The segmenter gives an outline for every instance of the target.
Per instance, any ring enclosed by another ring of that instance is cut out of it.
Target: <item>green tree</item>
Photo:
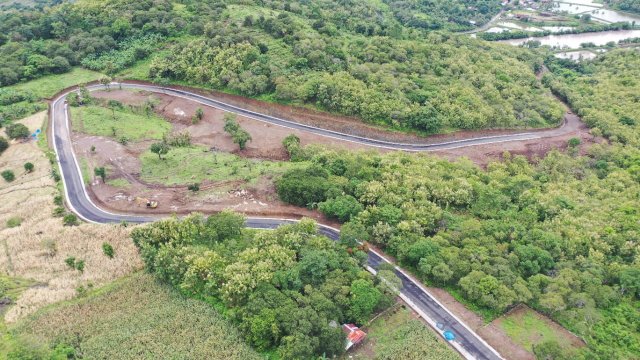
[[[96,167],[95,169],[94,167],[94,172],[95,176],[99,176],[102,180],[104,184],[106,177],[106,169],[103,167]]]
[[[350,302],[349,315],[357,324],[364,324],[370,319],[382,296],[379,290],[374,286],[372,282],[362,279],[358,279],[351,284],[350,295]]]
[[[23,124],[19,123],[13,123],[9,125],[8,125],[6,129],[6,132],[9,137],[9,138],[13,139],[28,138],[30,134],[30,132],[28,128]]]
[[[157,154],[160,160],[162,160],[162,155],[166,155],[169,151],[170,148],[166,142],[156,142],[151,145],[150,150],[153,153]]]
[[[9,142],[4,137],[0,136],[0,156],[9,146]]]
[[[5,170],[0,173],[0,174],[6,182],[11,182],[15,180],[15,175],[13,171],[11,170]]]
[[[342,195],[335,198],[333,198],[319,204],[318,205],[319,210],[326,215],[337,219],[342,222],[345,222],[350,220],[363,210],[362,205],[352,195]]]
[[[620,275],[620,283],[624,290],[637,297],[640,298],[640,268],[636,267],[631,267],[622,271]]]

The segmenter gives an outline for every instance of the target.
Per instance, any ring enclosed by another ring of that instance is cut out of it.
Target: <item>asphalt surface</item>
[[[144,223],[158,220],[162,216],[147,216],[111,213],[100,208],[94,204],[84,186],[81,171],[73,151],[69,127],[69,119],[64,94],[53,101],[51,111],[53,144],[60,167],[68,204],[74,213],[86,221],[96,223],[117,223],[125,221],[129,223]],[[234,112],[254,119],[335,138],[376,146],[401,150],[426,151],[426,150],[475,145],[496,142],[530,139],[533,134],[519,134],[480,138],[439,144],[423,145],[397,144],[358,137],[317,128],[249,111],[185,91],[158,87],[147,85],[122,84],[122,88],[141,89],[182,97],[224,110]],[[501,359],[497,352],[487,344],[476,334],[463,324],[423,288],[397,266],[396,273],[403,283],[403,287],[400,291],[401,295],[412,303],[412,307],[417,307],[420,312],[427,316],[431,325],[437,324],[436,330],[442,335],[444,331],[452,331],[457,337],[450,343],[467,358],[484,359]],[[247,218],[246,225],[251,228],[262,229],[273,229],[283,224],[293,223],[297,220],[262,218]],[[388,261],[374,251],[369,251],[368,265],[374,269]],[[319,224],[319,232],[334,240],[339,239],[339,230]],[[89,90],[103,89],[103,86],[90,86]]]

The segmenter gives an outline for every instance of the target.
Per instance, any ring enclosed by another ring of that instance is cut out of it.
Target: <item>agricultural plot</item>
[[[30,317],[11,329],[13,334],[33,344],[22,352],[27,354],[51,347],[57,342],[71,345],[80,350],[84,359],[150,359],[165,358],[178,359],[260,359],[257,353],[244,344],[238,331],[227,322],[214,308],[203,302],[186,298],[177,291],[159,283],[150,275],[138,273],[90,293],[84,297],[52,306]]]

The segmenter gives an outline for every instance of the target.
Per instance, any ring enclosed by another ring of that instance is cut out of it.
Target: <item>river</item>
[[[541,45],[545,45],[553,47],[561,48],[578,49],[582,43],[593,43],[598,46],[606,45],[607,43],[612,41],[617,43],[618,41],[626,39],[640,37],[640,30],[622,30],[618,31],[597,32],[576,34],[552,35],[541,37],[532,37],[521,39],[502,40],[498,42],[510,44],[515,46],[524,44],[529,41],[540,41]]]

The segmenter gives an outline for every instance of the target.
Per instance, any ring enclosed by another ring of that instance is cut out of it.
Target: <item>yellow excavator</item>
[[[153,209],[157,208],[158,204],[158,202],[157,201],[153,201],[146,198],[136,197],[136,202],[138,206],[140,206],[144,205],[148,208]]]

